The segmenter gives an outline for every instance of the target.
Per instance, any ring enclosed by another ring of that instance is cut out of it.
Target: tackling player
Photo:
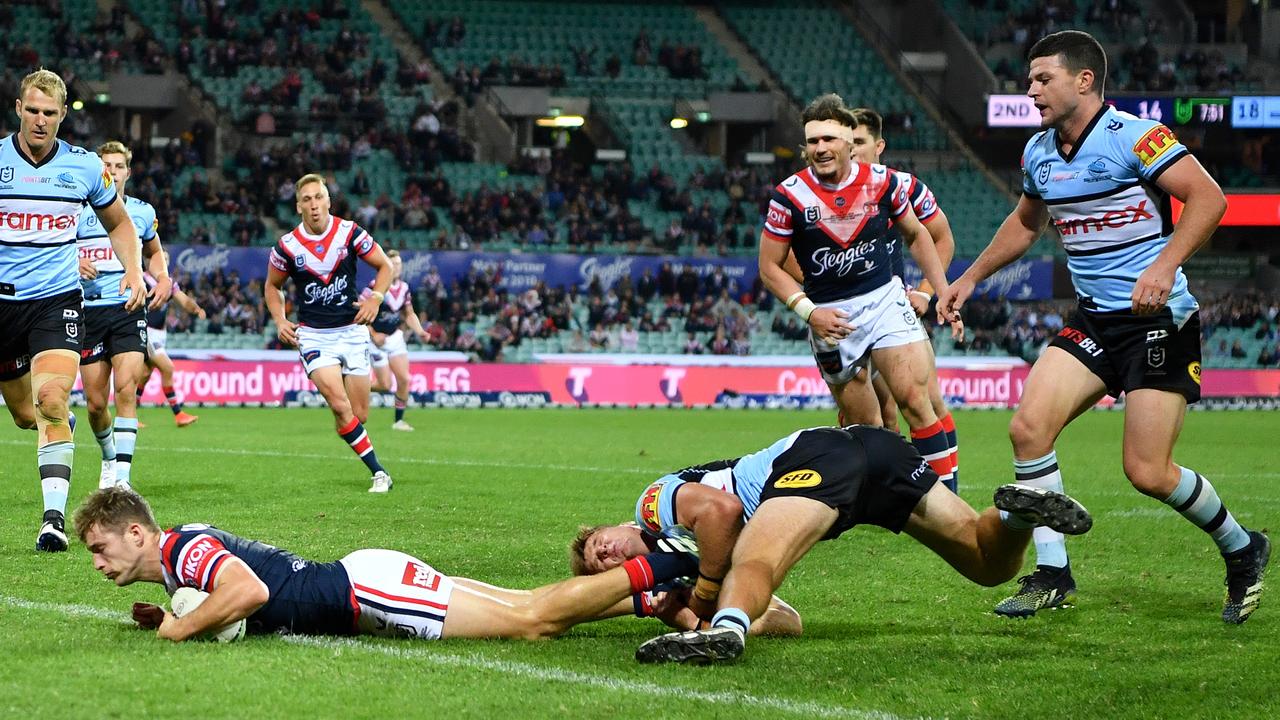
[[[385,252],[392,265],[393,279],[382,301],[378,315],[369,326],[370,357],[374,372],[373,390],[380,391],[391,390],[391,375],[395,377],[395,412],[392,430],[413,432],[413,427],[404,420],[410,389],[410,371],[407,348],[401,326],[402,321],[425,343],[429,338],[414,310],[409,286],[401,279],[403,264],[399,251],[393,249]],[[362,294],[362,300],[373,292],[374,279]]]
[[[853,162],[853,132],[860,123],[836,94],[818,96],[803,112],[807,167],[775,187],[760,240],[759,267],[764,285],[811,327],[810,341],[816,362],[844,417],[864,417],[875,412],[863,369],[872,360],[899,403],[911,429],[912,441],[942,477],[953,474],[946,428],[933,410],[928,389],[933,361],[930,342],[909,302],[902,280],[893,273],[891,228],[896,228],[933,288],[946,286],[946,277],[933,242],[910,203],[909,177],[878,164]],[[787,258],[793,251],[803,273],[803,288],[786,269]],[[953,334],[964,332],[957,318],[952,322]]]
[[[36,541],[36,550],[54,552],[67,550],[64,516],[75,447],[69,421],[68,398],[77,372],[84,331],[82,293],[77,269],[76,230],[81,208],[88,203],[108,233],[112,247],[124,271],[117,290],[128,295],[126,310],[141,308],[145,298],[136,231],[98,156],[56,138],[66,114],[66,86],[60,76],[43,68],[24,77],[14,106],[20,121],[19,131],[0,141],[0,388],[7,408],[18,427],[38,430],[37,459],[45,509]]]
[[[303,367],[330,407],[336,422],[337,432],[372,472],[370,493],[386,493],[392,488],[392,479],[378,461],[363,423],[367,419],[370,393],[369,336],[365,327],[376,317],[392,277],[391,264],[379,245],[357,223],[330,215],[330,200],[323,176],[309,173],[296,182],[297,210],[303,219],[297,227],[281,237],[270,253],[264,297],[282,343],[298,348]],[[373,289],[357,303],[356,257],[378,270]],[[291,277],[294,283],[299,323],[292,323],[285,315],[282,285]]]
[[[711,662],[735,659],[743,653],[746,629],[765,612],[788,571],[820,540],[834,539],[858,524],[871,524],[911,535],[972,581],[990,587],[1010,580],[1020,569],[1033,527],[1045,524],[1072,535],[1087,532],[1093,521],[1083,506],[1064,494],[1020,485],[1004,485],[995,492],[995,505],[980,514],[943,485],[919,452],[896,433],[877,427],[854,425],[843,428],[825,427],[797,431],[754,454],[687,468],[661,477],[643,491],[635,506],[637,527],[586,537],[581,544],[584,565],[593,570],[611,569],[632,554],[642,532],[659,538],[680,527],[693,533],[700,551],[698,578],[689,601],[690,610],[712,622],[708,630],[663,635],[639,647],[636,658],[644,662]]]
[[[1200,398],[1200,328],[1197,305],[1180,266],[1209,239],[1227,206],[1221,189],[1165,125],[1118,111],[1103,102],[1107,63],[1103,48],[1087,32],[1063,31],[1042,38],[1029,50],[1029,95],[1040,112],[1043,130],[1027,141],[1023,156],[1023,195],[982,254],[951,288],[939,291],[939,313],[957,313],[979,282],[1024,254],[1051,221],[1061,237],[1079,302],[1077,310],[1033,366],[1009,429],[1016,481],[1061,491],[1063,481],[1053,444],[1065,426],[1105,395],[1125,396],[1123,470],[1135,489],[1164,503],[1211,536],[1226,561],[1227,596],[1222,615],[1227,623],[1243,623],[1257,606],[1271,546],[1265,534],[1244,529],[1227,510],[1212,484],[1200,473],[1174,463],[1172,455],[1188,404]],[[1076,589],[1062,537],[1043,532],[1036,537],[1037,569],[1023,580],[1023,590],[996,606],[999,615],[1022,616],[1069,603]],[[1170,195],[1186,203],[1176,228],[1171,214]]]
[[[210,594],[198,608],[179,619],[155,605],[135,603],[133,614],[139,624],[172,641],[182,641],[246,618],[249,634],[279,633],[344,635],[363,634],[428,639],[455,638],[507,638],[540,639],[558,636],[577,623],[632,613],[632,596],[697,572],[697,556],[671,543],[671,550],[648,553],[599,576],[577,577],[530,591],[508,590],[465,578],[445,576],[417,558],[393,550],[361,549],[335,562],[317,563],[272,546],[249,540],[201,523],[161,530],[143,497],[119,487],[93,492],[76,512],[75,530],[91,553],[95,569],[120,587],[141,581],[163,584],[170,595],[180,587],[194,587]]]
[[[182,402],[178,399],[173,380],[174,366],[167,353],[167,331],[166,325],[168,306],[166,302],[158,308],[147,312],[147,358],[137,383],[137,396],[140,401],[153,370],[158,369],[161,374],[161,387],[177,427],[185,427],[197,422],[198,416],[185,412]],[[187,312],[201,319],[206,319],[206,313],[193,298],[180,289],[175,281],[171,297]],[[154,280],[149,274],[144,276],[149,286],[154,285]],[[166,267],[169,261],[168,253],[162,250]]]
[[[81,210],[77,232],[80,271],[85,308],[85,335],[79,364],[90,424],[102,454],[102,467],[98,487],[129,486],[138,430],[137,407],[137,380],[145,366],[147,327],[144,308],[126,310],[127,294],[119,291],[119,279],[125,270],[112,248],[110,239],[90,207]],[[125,187],[131,173],[131,152],[122,142],[109,141],[98,148],[98,153],[142,242],[141,249],[157,282],[152,290],[150,309],[154,310],[167,302],[172,285],[160,247],[155,210],[149,203],[126,195]],[[114,386],[116,414],[114,424],[107,404]]]

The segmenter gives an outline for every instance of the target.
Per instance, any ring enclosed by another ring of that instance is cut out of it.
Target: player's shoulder
[[[101,160],[97,154],[92,151],[59,139],[58,144],[59,159],[65,164],[72,165],[80,169],[96,174],[105,172]]]
[[[140,212],[145,215],[154,216],[156,213],[154,206],[148,202],[139,198],[126,195],[125,200],[126,206],[130,212]]]
[[[672,511],[674,489],[686,481],[674,474],[667,474],[649,484],[640,495],[636,507],[636,521],[644,531],[654,534],[661,534],[665,528],[675,523]]]
[[[1053,133],[1047,129],[1033,134],[1026,142],[1024,146],[1023,155],[1024,163],[1030,157],[1036,153],[1045,151],[1048,149],[1054,149]]]
[[[775,186],[775,191],[787,195],[789,189],[797,187],[805,183],[804,174],[809,173],[807,166],[785,178]]]

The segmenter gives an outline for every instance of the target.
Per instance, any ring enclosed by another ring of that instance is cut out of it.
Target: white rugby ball
[[[209,593],[190,587],[179,587],[171,597],[171,609],[175,617],[181,618],[194,610],[208,597]],[[247,623],[246,619],[241,619],[222,628],[208,631],[199,636],[200,639],[213,640],[224,643],[240,640],[246,635]]]

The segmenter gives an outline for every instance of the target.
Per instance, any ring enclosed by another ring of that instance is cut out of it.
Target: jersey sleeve
[[[1040,199],[1041,195],[1037,190],[1033,182],[1031,174],[1032,170],[1028,167],[1028,163],[1032,160],[1032,152],[1040,136],[1039,132],[1030,138],[1024,147],[1020,162],[1020,166],[1022,177],[1022,191],[1025,196],[1035,199]]]
[[[794,229],[794,219],[798,212],[793,202],[776,187],[772,192],[765,220],[763,231],[765,238],[779,242],[787,243],[791,241]]]
[[[917,217],[922,223],[926,223],[936,218],[939,213],[939,208],[932,192],[925,184],[916,177],[912,176],[909,198]]]
[[[677,491],[684,481],[673,475],[666,475],[648,486],[637,501],[635,520],[646,534],[658,536],[678,524],[675,511],[675,497]]]
[[[169,531],[162,547],[162,562],[179,586],[193,587],[206,592],[213,592],[217,576],[228,560],[234,557],[218,538],[199,529],[178,528]]]
[[[1127,123],[1122,132],[1122,141],[1131,147],[1126,151],[1122,146],[1121,151],[1129,165],[1144,180],[1154,183],[1161,174],[1189,152],[1187,148],[1178,140],[1172,130],[1163,124],[1139,121]]]
[[[158,237],[158,219],[154,207],[144,202],[143,206],[145,223],[143,228],[139,232],[140,239],[145,243],[154,240]]]
[[[270,267],[286,274],[290,272],[291,264],[291,260],[278,242],[269,252],[268,259]]]
[[[85,163],[85,179],[87,187],[86,201],[95,209],[102,209],[112,204],[116,198],[116,192],[114,181],[103,165],[99,157],[92,153],[87,153],[87,159]]]
[[[354,230],[351,235],[351,248],[359,257],[363,258],[373,251],[377,246],[371,235],[361,227],[355,224]]]
[[[903,176],[896,172],[889,172],[889,186],[887,193],[890,203],[890,213],[892,218],[896,220],[904,216],[908,209],[912,206],[909,194],[910,188],[908,183],[903,181]]]

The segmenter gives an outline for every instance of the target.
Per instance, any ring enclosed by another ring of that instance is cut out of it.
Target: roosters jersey
[[[1029,197],[1042,200],[1062,240],[1074,286],[1084,308],[1103,311],[1130,310],[1132,289],[1138,277],[1166,245],[1173,230],[1170,197],[1155,184],[1161,174],[1189,152],[1167,127],[1154,121],[1141,119],[1106,106],[1094,117],[1068,155],[1061,152],[1055,128],[1035,134],[1026,145],[1022,158],[1023,192]],[[1198,306],[1179,267],[1168,303],[1179,326]]]
[[[171,299],[166,301],[160,308],[153,310],[144,307],[148,327],[152,329],[164,330],[169,304],[172,300],[172,294]],[[158,281],[149,273],[144,272],[144,280],[149,294],[156,285]],[[171,281],[171,289],[172,293],[180,292],[181,288],[175,279]]]
[[[86,203],[100,210],[116,200],[114,183],[94,153],[58,140],[44,160],[34,163],[19,146],[16,134],[0,140],[0,301],[26,301],[50,297],[76,290],[80,285],[76,247],[76,232],[81,210]]]
[[[180,587],[191,587],[207,592],[213,592],[217,578],[232,558],[237,558],[248,566],[267,587],[270,599],[247,619],[249,633],[354,634],[358,609],[346,569],[339,563],[315,563],[275,547],[245,539],[205,524],[187,524],[161,532],[160,546],[165,588],[170,595]]]
[[[77,248],[79,257],[89,259],[99,274],[94,279],[81,281],[85,307],[117,305],[124,304],[129,297],[128,293],[121,294],[119,289],[120,279],[124,272],[123,264],[116,257],[106,229],[102,226],[94,210],[87,206],[81,209],[77,231]],[[147,202],[126,195],[124,199],[125,208],[143,244],[157,238],[158,224],[154,208]]]
[[[410,297],[410,290],[408,284],[401,280],[396,280],[386,292],[377,316],[371,324],[372,329],[377,332],[386,334],[395,332],[399,328],[402,318],[402,310],[409,301]],[[371,281],[369,285],[361,294],[361,301],[371,293],[375,281]]]
[[[939,208],[932,192],[922,181],[909,173],[902,171],[895,171],[900,181],[907,189],[908,199],[918,219],[923,223],[927,223],[938,216]],[[895,227],[889,230],[889,243],[892,273],[899,278],[905,278],[904,256],[906,251],[901,240],[901,236]]]
[[[301,223],[292,231],[282,236],[269,254],[270,266],[289,275],[294,283],[298,320],[301,325],[316,328],[334,328],[353,324],[357,310],[356,257],[365,257],[377,247],[371,236],[353,221],[331,216],[327,227],[320,235],[311,235]]]
[[[778,185],[773,191],[763,232],[766,239],[790,244],[803,271],[805,292],[813,302],[826,303],[854,297],[886,284],[893,275],[890,247],[890,224],[905,213],[909,206],[908,189],[897,173],[882,165],[854,163],[848,178],[836,187],[821,184],[810,167],[800,171]]]

